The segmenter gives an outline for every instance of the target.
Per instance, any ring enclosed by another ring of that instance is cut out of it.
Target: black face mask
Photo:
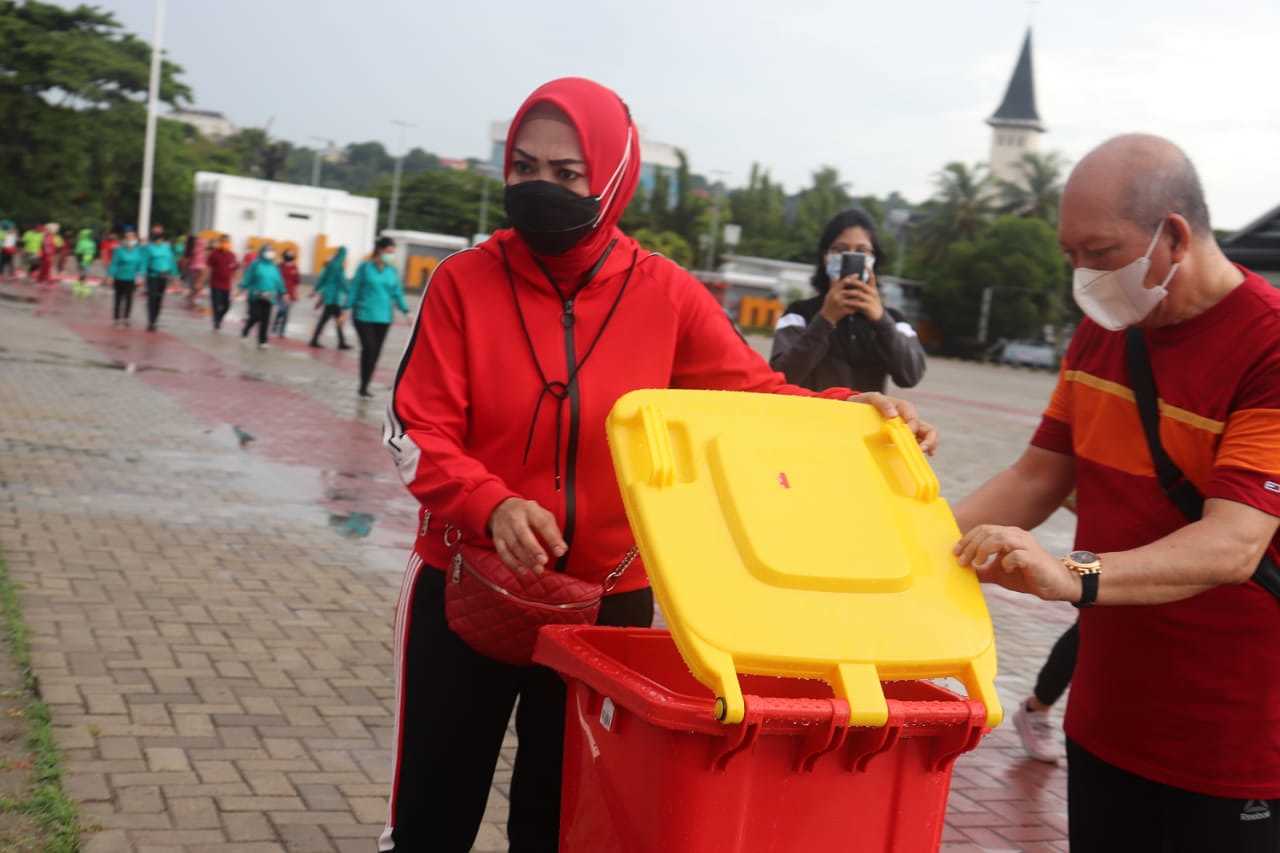
[[[528,181],[505,187],[504,204],[508,219],[516,230],[536,254],[550,256],[563,254],[583,240],[591,231],[599,215],[599,202],[597,198],[580,196],[557,184],[546,181]]]

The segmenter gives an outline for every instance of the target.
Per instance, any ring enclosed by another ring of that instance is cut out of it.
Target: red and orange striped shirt
[[[1066,721],[1067,735],[1102,760],[1154,781],[1218,797],[1280,799],[1280,602],[1254,583],[1219,587],[1182,602],[1149,607],[1099,607],[1081,611],[1081,644]],[[1235,501],[1280,517],[1280,293],[1257,275],[1245,270],[1246,280],[1206,313],[1178,325],[1146,332],[1159,398],[1161,440],[1168,454],[1206,497]],[[1097,552],[1130,550],[1160,539],[1188,523],[1159,487],[1127,376],[1124,332],[1109,333],[1086,319],[1073,338],[1056,390],[1032,444],[1075,457],[1079,512],[1076,546]]]

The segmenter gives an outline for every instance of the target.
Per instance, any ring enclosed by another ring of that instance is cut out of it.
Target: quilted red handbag
[[[458,543],[454,554],[446,588],[445,605],[447,622],[451,630],[481,655],[506,663],[524,666],[530,665],[538,631],[543,625],[564,624],[595,624],[603,597],[611,591],[636,557],[637,550],[633,547],[603,583],[595,583],[550,570],[537,574],[530,570],[518,571],[509,568],[494,550]]]

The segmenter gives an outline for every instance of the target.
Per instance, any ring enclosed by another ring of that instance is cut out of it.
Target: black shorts
[[[1221,798],[1189,791],[1151,781],[1103,761],[1067,739],[1070,847],[1073,853],[1251,853],[1277,853],[1280,849],[1280,801]]]

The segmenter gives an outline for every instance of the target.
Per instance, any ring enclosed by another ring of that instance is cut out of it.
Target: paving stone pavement
[[[354,395],[355,353],[309,350],[296,341],[262,352],[242,345],[234,332],[212,335],[203,316],[170,302],[159,334],[110,329],[107,293],[84,300],[11,283],[0,285],[0,544],[21,591],[39,678],[65,754],[68,789],[95,830],[86,836],[86,851],[371,851],[384,818],[391,729],[391,627],[401,571],[412,534],[414,508],[378,444],[383,398],[364,405]],[[957,498],[1020,453],[1053,384],[1045,374],[937,361],[914,398],[945,433],[937,464],[947,496]],[[1061,769],[1025,761],[1009,726],[994,732],[956,767],[944,844],[947,850],[1064,850],[1066,777]],[[1000,645],[999,690],[1008,708],[1025,696],[1046,650],[1074,616],[1072,611],[995,590],[988,593]],[[513,741],[505,749],[476,851],[503,851]],[[1071,517],[1060,513],[1045,527],[1045,542],[1060,550],[1070,543]],[[388,380],[408,329],[397,326],[387,346],[379,379]],[[369,537],[346,538],[353,512],[373,517]],[[304,338],[313,315],[298,302],[290,334]]]

